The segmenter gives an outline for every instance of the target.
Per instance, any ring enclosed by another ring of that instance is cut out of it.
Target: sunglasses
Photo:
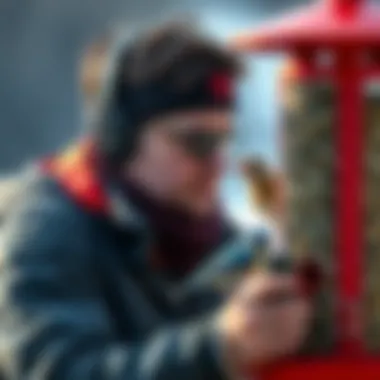
[[[224,131],[207,131],[199,129],[199,130],[178,130],[173,129],[169,133],[172,140],[186,151],[186,153],[197,159],[205,160],[213,156],[217,151],[228,143],[231,138],[231,133]]]

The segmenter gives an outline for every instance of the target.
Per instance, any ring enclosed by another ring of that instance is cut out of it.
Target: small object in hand
[[[311,297],[316,295],[321,288],[324,276],[322,268],[317,262],[309,258],[298,262],[295,269],[297,274],[299,274],[300,282],[301,289],[304,294]]]
[[[299,277],[301,292],[308,297],[312,297],[316,295],[321,288],[324,275],[321,266],[315,261],[310,258],[294,261],[290,254],[284,254],[271,258],[273,259],[268,260],[268,269],[277,273],[289,273],[294,272]]]

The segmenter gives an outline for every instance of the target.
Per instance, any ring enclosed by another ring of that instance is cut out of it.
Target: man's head
[[[224,150],[231,134],[234,100],[233,85],[240,73],[240,64],[230,52],[187,27],[181,26],[169,26],[149,33],[138,38],[131,44],[122,48],[116,61],[117,65],[105,99],[100,121],[100,144],[108,160],[119,168],[123,174],[147,189],[153,196],[196,212],[205,212],[213,206],[217,193],[217,184],[223,169]]]

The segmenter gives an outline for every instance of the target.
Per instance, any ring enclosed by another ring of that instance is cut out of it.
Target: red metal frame
[[[363,295],[363,194],[363,121],[363,86],[367,79],[380,78],[380,61],[375,57],[372,63],[364,62],[364,54],[375,54],[380,47],[380,9],[371,7],[363,0],[325,0],[307,10],[303,9],[275,23],[264,26],[261,30],[238,37],[234,42],[235,48],[245,51],[258,51],[279,50],[291,52],[298,63],[303,80],[314,80],[318,77],[328,77],[336,86],[338,97],[336,130],[337,164],[337,209],[335,230],[337,269],[337,288],[338,300],[335,327],[338,332],[338,343],[335,353],[330,358],[312,358],[308,360],[300,359],[290,363],[279,364],[262,374],[265,379],[276,380],[319,380],[323,377],[336,380],[346,380],[362,378],[366,380],[380,380],[380,358],[373,358],[365,353],[363,339],[363,321],[360,314]],[[314,55],[322,49],[327,49],[334,55],[334,62],[328,67],[319,67]]]
[[[379,358],[358,357],[354,358],[333,356],[335,357],[327,358],[305,360],[301,360],[280,364],[260,374],[260,379],[271,380],[356,380],[360,379],[367,380],[378,380],[380,371],[379,366]]]
[[[360,315],[362,295],[362,247],[363,242],[362,229],[363,224],[362,215],[362,196],[361,192],[364,187],[362,182],[363,178],[363,134],[362,121],[364,120],[362,112],[362,98],[360,71],[355,66],[355,52],[343,52],[338,58],[337,70],[338,94],[337,153],[338,162],[337,173],[338,177],[337,200],[336,237],[337,244],[338,282],[338,297],[339,303],[337,325],[339,332],[339,352],[343,354],[360,353],[363,347],[363,331]]]

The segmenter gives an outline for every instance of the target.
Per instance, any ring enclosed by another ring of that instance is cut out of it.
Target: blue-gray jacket
[[[179,291],[179,285],[172,289],[149,268],[145,256],[148,239],[143,228],[133,223],[127,228],[119,228],[101,215],[91,215],[72,202],[54,181],[41,176],[28,182],[4,225],[1,246],[0,281],[0,372],[5,380],[184,380],[214,380],[223,378],[223,372],[217,357],[217,341],[212,328],[212,313],[214,306]]]

